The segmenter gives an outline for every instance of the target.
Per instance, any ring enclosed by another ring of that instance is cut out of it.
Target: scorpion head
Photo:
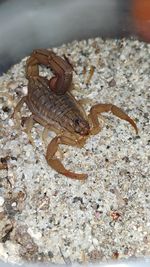
[[[83,136],[84,136],[88,135],[90,131],[90,127],[88,122],[84,119],[79,117],[75,118],[73,121],[74,131],[79,134]]]

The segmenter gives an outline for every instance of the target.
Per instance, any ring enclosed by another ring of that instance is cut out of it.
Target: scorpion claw
[[[46,155],[46,159],[49,165],[59,173],[64,175],[72,179],[84,180],[87,178],[87,174],[80,174],[72,172],[71,171],[66,169],[60,161],[55,155],[59,147],[59,144],[63,144],[72,145],[72,146],[76,145],[76,141],[73,140],[65,136],[56,136],[56,137],[52,139],[52,140],[48,146]]]
[[[65,168],[62,164],[59,159],[49,159],[46,157],[48,164],[59,173],[62,174],[67,177],[72,178],[70,179],[84,180],[86,179],[88,175],[86,174],[80,174],[72,172],[69,170],[65,169]]]
[[[135,130],[136,134],[138,134],[138,129],[135,122],[121,109],[118,107],[112,104],[96,104],[91,108],[89,116],[89,120],[92,122],[93,126],[92,131],[91,129],[91,134],[95,134],[99,132],[100,131],[100,127],[98,119],[98,115],[104,112],[108,112],[110,111],[117,117],[130,123]]]

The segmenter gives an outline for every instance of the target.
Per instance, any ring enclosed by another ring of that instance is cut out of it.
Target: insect
[[[59,173],[64,175],[73,179],[83,180],[87,178],[87,174],[73,172],[65,168],[58,157],[55,156],[60,144],[63,144],[72,146],[83,147],[87,139],[90,135],[97,134],[101,129],[98,117],[102,112],[111,112],[116,116],[123,120],[128,121],[134,128],[137,134],[138,130],[136,124],[122,109],[112,104],[97,104],[91,107],[89,114],[86,115],[82,104],[75,99],[70,89],[73,82],[73,67],[66,57],[62,58],[58,56],[53,52],[45,49],[38,49],[33,51],[26,64],[26,76],[28,80],[28,94],[21,99],[15,108],[13,115],[20,111],[21,107],[25,102],[32,114],[26,121],[26,131],[30,140],[32,139],[31,132],[34,122],[38,122],[44,127],[43,134],[43,139],[45,140],[49,131],[54,131],[56,135],[48,145],[46,153],[46,159],[48,164]],[[41,64],[45,65],[51,69],[54,76],[49,80],[39,74],[39,65]]]

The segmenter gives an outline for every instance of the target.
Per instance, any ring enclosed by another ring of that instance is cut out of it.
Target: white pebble
[[[99,243],[97,239],[95,238],[93,238],[92,242],[94,246],[98,246]]]
[[[12,207],[16,207],[17,205],[16,201],[15,203],[14,201],[12,204]]]
[[[11,127],[14,126],[14,121],[11,119],[10,118],[8,122]]]
[[[30,228],[29,227],[27,231],[31,236],[31,237],[36,239],[37,240],[41,239],[42,235],[41,232],[37,232],[34,230]]]
[[[16,82],[12,81],[11,81],[7,84],[7,88],[13,90],[17,88],[18,84]]]
[[[4,209],[1,205],[0,208],[0,213],[4,212]]]
[[[1,195],[0,197],[0,206],[3,206],[4,202],[4,199]]]
[[[27,94],[28,91],[27,86],[23,86],[22,88],[23,94]]]

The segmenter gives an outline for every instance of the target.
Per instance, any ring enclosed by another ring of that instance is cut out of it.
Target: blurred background
[[[98,36],[115,38],[137,34],[138,36],[146,41],[150,41],[150,35],[149,31],[150,27],[150,0],[85,0],[20,0],[0,0],[0,74],[6,71],[12,64],[19,62],[19,60],[30,53],[32,49],[44,47],[45,48],[56,46],[69,42],[75,39],[80,40]]]

